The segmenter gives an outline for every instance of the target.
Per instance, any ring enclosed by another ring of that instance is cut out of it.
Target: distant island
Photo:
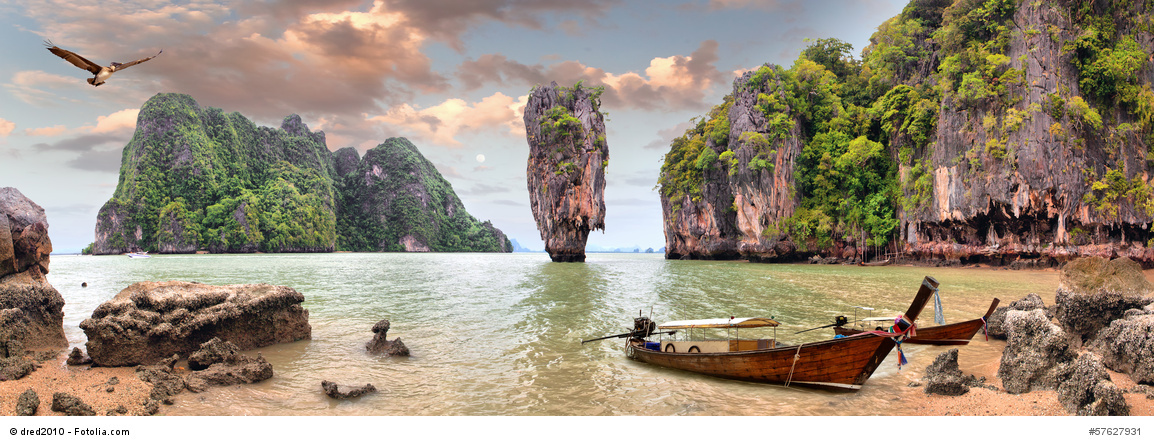
[[[115,254],[137,251],[172,253],[330,252],[335,251],[466,251],[511,252],[514,248],[502,231],[469,215],[450,185],[412,143],[404,138],[391,138],[361,156],[352,147],[330,152],[323,132],[311,132],[298,115],[287,116],[279,129],[259,127],[239,113],[200,107],[190,95],[163,93],[151,97],[140,109],[134,136],[124,149],[118,185],[112,198],[99,211],[96,226],[96,240],[89,251],[94,254]]]

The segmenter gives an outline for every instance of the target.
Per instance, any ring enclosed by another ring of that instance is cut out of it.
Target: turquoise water
[[[939,279],[947,323],[979,317],[994,296],[1008,303],[1034,291],[1052,303],[1058,275],[1051,271],[1009,271],[980,268],[871,267],[665,260],[658,254],[590,254],[586,263],[554,264],[543,254],[336,253],[332,254],[160,255],[134,261],[124,256],[53,256],[49,281],[65,296],[65,331],[72,346],[82,346],[86,339],[78,326],[99,305],[133,282],[149,280],[186,280],[212,284],[267,283],[290,286],[303,293],[313,331],[311,340],[257,349],[274,365],[275,377],[262,383],[214,389],[200,394],[182,393],[165,413],[175,415],[867,415],[892,412],[894,395],[947,347],[905,346],[910,364],[899,370],[893,353],[859,392],[850,394],[722,380],[638,363],[624,357],[620,338],[581,345],[580,340],[628,331],[640,311],[657,321],[734,316],[773,316],[783,324],[776,333],[782,342],[816,341],[833,335],[826,329],[793,335],[795,331],[827,324],[838,314],[852,314],[853,304],[878,308],[877,315],[897,314],[907,307],[925,274]],[[390,339],[400,337],[413,353],[409,358],[379,358],[364,351],[372,325],[383,318],[391,321]],[[358,385],[372,382],[381,392],[351,401],[331,400],[320,391],[321,380]],[[1002,343],[984,341],[980,333],[962,352],[962,366],[995,359]],[[929,306],[920,321],[927,325],[933,316]]]

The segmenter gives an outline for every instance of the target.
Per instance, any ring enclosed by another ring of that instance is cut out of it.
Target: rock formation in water
[[[1153,35],[1145,21],[1154,11],[1149,3],[1066,0],[1051,2],[1013,2],[914,0],[897,16],[881,25],[858,61],[847,44],[833,39],[816,40],[789,69],[769,64],[735,79],[732,94],[672,144],[663,166],[660,181],[668,258],[747,258],[757,260],[797,260],[817,254],[846,261],[889,251],[930,262],[952,264],[975,262],[1041,267],[1081,256],[1123,256],[1154,266],[1149,228],[1154,214],[1154,189],[1148,157],[1154,142],[1154,93],[1151,87]]]
[[[605,207],[604,203],[605,173],[609,157],[603,116],[599,110],[601,89],[584,87],[579,83],[573,87],[560,87],[554,82],[548,86],[536,86],[531,92],[523,114],[530,150],[527,169],[527,180],[532,212],[551,259],[556,262],[584,262],[585,248],[589,232],[597,229],[604,230]]]
[[[148,364],[176,355],[188,356],[214,337],[231,342],[241,351],[278,343],[290,342],[311,338],[311,327],[308,322],[308,311],[301,306],[304,297],[290,287],[258,284],[214,286],[197,283],[169,281],[165,282],[140,282],[127,287],[110,300],[99,305],[90,317],[79,324],[88,339],[85,349],[97,366],[122,366]]]
[[[400,239],[409,235],[410,245],[436,251],[507,251],[503,233],[468,216],[446,180],[405,139],[391,139],[381,146],[405,146],[412,155],[396,155],[388,160],[399,164],[370,163],[365,169],[398,173],[370,180],[361,170],[358,182],[350,180],[362,161],[353,147],[329,152],[323,131],[311,132],[298,115],[287,116],[279,128],[259,127],[242,115],[199,106],[191,96],[165,93],[152,97],[141,107],[134,136],[125,148],[119,182],[113,197],[99,210],[93,254],[153,251],[162,253],[223,252],[327,252],[335,250],[406,251]]]
[[[512,252],[512,246],[507,237],[489,222],[479,222],[469,214],[449,183],[407,138],[390,138],[358,159],[356,151],[350,148],[342,149],[334,153],[339,197],[337,222],[340,245],[346,249],[358,251],[454,252],[461,251]]]
[[[387,356],[409,356],[410,352],[399,337],[393,340],[387,340],[386,336],[391,324],[386,318],[373,325],[371,330],[374,334],[373,338],[365,345],[367,351],[372,354]]]
[[[48,223],[43,209],[14,188],[0,188],[0,341],[13,341],[19,344],[21,349],[53,349],[68,346],[63,330],[63,299],[59,292],[48,282],[45,276],[49,271],[49,264],[52,245],[48,233]],[[13,352],[13,357],[23,356],[23,351]]]

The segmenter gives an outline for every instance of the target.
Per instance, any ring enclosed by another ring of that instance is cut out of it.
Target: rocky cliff
[[[1154,265],[1154,249],[1148,248],[1154,205],[1148,161],[1154,130],[1152,6],[1144,2],[969,0],[915,0],[898,16],[881,24],[859,61],[850,54],[850,45],[833,39],[815,40],[789,69],[769,64],[738,78],[726,100],[673,143],[660,175],[668,258],[707,258],[796,259],[816,254],[845,261],[888,252],[933,262],[1047,265],[1081,255],[1125,256]]]
[[[392,228],[395,221],[369,212],[377,203],[349,202],[350,198],[372,200],[373,193],[362,193],[361,183],[345,180],[362,162],[355,149],[346,148],[334,153],[327,149],[324,132],[311,132],[298,115],[287,116],[279,128],[260,127],[238,113],[226,113],[214,108],[202,108],[191,96],[177,94],[157,94],[142,106],[133,138],[124,149],[120,179],[114,196],[99,210],[94,254],[115,254],[133,251],[151,251],[163,253],[222,252],[327,252],[335,250],[405,250],[403,244],[377,237],[372,243],[360,243],[366,232],[379,233],[384,230],[410,233],[410,228]],[[435,250],[504,251],[504,235],[489,225],[487,243],[436,242],[424,237],[478,239],[479,225],[466,213],[452,190],[431,164],[417,153],[422,167],[411,169],[412,175],[396,175],[386,181],[389,194],[416,192],[420,187],[408,187],[415,182],[440,184],[436,198],[458,212],[454,224],[442,225],[436,215],[412,216],[439,222],[433,225],[445,235],[412,234],[416,244]],[[428,197],[400,197],[398,201],[413,199],[427,205]],[[422,207],[414,212],[435,212],[434,208]],[[342,215],[341,209],[353,210],[353,215]]]
[[[548,86],[537,86],[531,91],[524,113],[524,119],[530,151],[527,168],[527,180],[532,212],[551,259],[556,262],[584,262],[585,248],[589,232],[596,229],[604,230],[605,207],[604,202],[605,172],[609,157],[605,134],[604,118],[599,110],[601,88],[585,88],[579,83],[572,88],[559,86],[554,82]]]
[[[46,279],[52,246],[48,233],[48,223],[43,209],[27,198],[15,188],[5,187],[0,189],[0,350],[13,350],[0,357],[22,357],[25,349],[47,349],[67,347],[67,342],[63,330],[63,297]]]
[[[360,251],[398,251],[417,252],[440,251],[471,251],[512,252],[512,246],[505,235],[488,221],[481,223],[468,213],[450,185],[410,141],[404,138],[390,138],[358,159],[355,150],[343,149],[335,153],[339,195],[338,229],[341,245],[348,249]]]

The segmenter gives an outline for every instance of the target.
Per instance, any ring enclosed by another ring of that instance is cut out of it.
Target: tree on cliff
[[[813,40],[789,69],[769,64],[735,79],[733,93],[671,145],[659,180],[666,217],[667,257],[788,257],[814,252],[837,256],[849,255],[863,230],[869,246],[904,246],[908,253],[933,252],[932,243],[971,247],[951,256],[980,255],[984,247],[1018,246],[1011,255],[1027,249],[1043,255],[1049,247],[1100,242],[1128,250],[1128,242],[1152,240],[1146,228],[1154,215],[1154,187],[1145,178],[1151,178],[1150,149],[1154,144],[1154,91],[1140,74],[1153,71],[1151,5],[1143,2],[971,0],[914,0],[897,16],[881,24],[859,60],[851,56],[849,44],[832,39]],[[1154,250],[1148,248],[1138,255],[1154,262]]]
[[[507,238],[489,223],[480,223],[468,214],[448,183],[408,141],[397,137],[366,153],[364,169],[354,148],[343,149],[337,161],[326,146],[324,132],[311,132],[298,115],[287,116],[278,129],[257,126],[242,115],[199,106],[189,95],[159,93],[144,104],[138,117],[137,130],[125,149],[116,193],[99,211],[93,253],[110,254],[132,251],[158,251],[163,253],[222,252],[329,252],[335,249],[371,251],[431,250],[436,251],[511,251]],[[387,147],[403,146],[407,156],[388,162],[370,161]],[[375,192],[367,190],[365,167],[380,173],[381,165],[389,170]],[[374,213],[381,210],[377,193],[387,193],[397,204],[394,212]],[[347,177],[359,174],[362,182]],[[410,243],[398,242],[408,235]]]

